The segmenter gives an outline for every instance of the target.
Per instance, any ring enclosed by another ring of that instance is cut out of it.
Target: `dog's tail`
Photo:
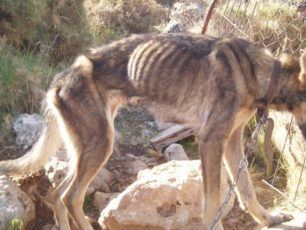
[[[56,119],[49,108],[47,108],[44,115],[45,119],[45,123],[46,123],[41,135],[30,151],[23,156],[17,159],[13,160],[4,161],[0,162],[0,175],[17,175],[27,174],[35,171],[40,169],[47,161],[50,157],[56,153],[61,144],[61,139],[58,125]]]
[[[52,155],[54,155],[62,143],[62,138],[61,134],[64,132],[59,129],[63,126],[61,116],[59,110],[59,103],[58,92],[65,83],[65,78],[73,77],[73,74],[77,73],[86,76],[92,76],[93,66],[92,62],[88,58],[84,56],[80,56],[75,62],[72,66],[69,74],[67,74],[67,71],[59,74],[55,78],[54,83],[52,83],[46,97],[46,105],[44,113],[45,123],[46,123],[41,135],[30,151],[23,156],[17,159],[13,160],[4,161],[0,162],[0,175],[17,175],[27,174],[35,171],[40,169],[48,160]]]

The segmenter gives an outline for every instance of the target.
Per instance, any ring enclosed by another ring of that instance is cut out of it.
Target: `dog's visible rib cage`
[[[274,64],[279,61],[275,59],[265,50],[259,48],[246,41],[236,38],[213,38],[205,36],[163,34],[165,35],[136,35],[90,51],[85,55],[79,57],[73,65],[56,76],[47,93],[45,107],[46,129],[31,151],[21,158],[0,163],[0,172],[6,174],[28,173],[41,167],[51,155],[55,153],[62,140],[75,160],[71,165],[71,172],[58,187],[51,191],[44,199],[52,205],[57,225],[62,229],[69,229],[68,213],[80,229],[93,229],[85,218],[82,208],[85,191],[97,172],[107,161],[112,152],[114,136],[114,118],[119,107],[128,103],[137,103],[144,106],[161,119],[186,125],[196,130],[198,136],[204,182],[204,190],[206,203],[204,217],[207,228],[211,225],[220,205],[220,168],[223,159],[232,180],[237,171],[239,163],[244,154],[243,145],[243,128],[256,111],[259,101],[265,98]],[[288,57],[281,60],[281,69],[275,95],[269,107],[280,110],[290,110],[294,115],[305,137],[306,135],[306,105],[305,101],[306,87],[305,83],[306,63],[306,54],[299,59]],[[259,222],[266,225],[272,225],[291,219],[288,215],[270,215],[258,202],[248,172],[244,170],[238,182],[236,190],[241,206]],[[223,229],[220,222],[216,228]]]

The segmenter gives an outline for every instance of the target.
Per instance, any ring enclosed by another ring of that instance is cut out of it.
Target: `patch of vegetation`
[[[167,19],[167,11],[159,4],[154,0],[105,0],[98,1],[96,0],[86,0],[84,4],[91,27],[92,32],[98,41],[106,42],[126,36],[132,33],[144,33],[156,31],[156,27]]]
[[[18,155],[18,148],[14,146],[14,135],[11,128],[11,124],[15,117],[21,113],[31,113],[38,112],[40,109],[41,100],[44,94],[44,92],[55,73],[56,69],[52,67],[42,58],[29,51],[22,51],[15,49],[11,46],[6,44],[5,39],[0,39],[0,150],[0,155],[2,159]]]
[[[22,230],[24,229],[24,225],[22,220],[18,219],[14,219],[12,220],[8,223],[7,228],[9,230]]]
[[[195,140],[195,138],[194,136],[190,136],[190,137],[184,139],[178,142],[178,144],[181,144],[186,152],[190,159],[198,159],[200,158],[199,154],[198,145]]]
[[[17,0],[12,1],[10,0],[2,0],[0,7],[0,34],[1,36],[5,35],[12,44],[19,46],[23,46],[29,44],[34,44],[38,41],[40,36],[39,29],[41,27],[43,16],[46,12],[48,0],[42,0],[38,1],[30,0],[29,1]]]
[[[82,0],[76,0],[72,1],[66,0],[30,0],[26,1],[20,0],[2,0],[0,7],[0,37],[6,36],[9,43],[21,50],[33,50],[37,53],[50,57],[50,60],[57,63],[71,58],[75,56],[88,46],[91,38],[87,23]]]
[[[94,194],[92,194],[88,196],[85,196],[85,199],[83,204],[83,208],[86,214],[87,213],[91,213],[92,215],[99,216],[100,212],[99,214],[99,209],[94,206]]]
[[[149,123],[154,121],[152,115],[142,109],[142,108],[134,106],[130,106],[120,110],[118,115],[115,120],[115,124],[116,130],[120,131],[121,137],[121,143],[131,144],[131,138],[137,138],[136,142],[146,147],[149,143],[150,139],[157,135],[159,133],[154,126]]]
[[[31,52],[23,52],[13,49],[9,46],[2,45],[0,49],[0,119],[2,124],[8,116],[13,116],[22,112],[31,113],[39,111],[41,98],[42,99],[43,91],[47,88],[51,79],[55,72],[54,68],[50,67],[48,63],[38,56],[35,55]]]
[[[257,145],[256,143],[256,139],[254,131],[258,124],[258,118],[253,117],[246,126],[245,133],[245,138],[244,142],[245,148],[245,153],[249,155],[248,159],[249,161],[249,171],[256,174],[261,172],[262,179],[269,180],[273,179],[276,168],[278,166],[278,171],[277,178],[276,182],[278,187],[285,188],[286,186],[286,179],[288,171],[288,164],[277,149],[273,145],[272,150],[273,158],[271,166],[268,157],[268,153],[266,152],[265,145],[266,125],[263,126],[261,131],[258,136]]]

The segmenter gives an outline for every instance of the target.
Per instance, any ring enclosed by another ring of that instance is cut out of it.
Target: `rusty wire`
[[[305,51],[306,43],[306,8],[299,7],[299,1],[293,0],[231,0],[225,1],[220,0],[214,10],[213,16],[207,33],[216,36],[221,36],[229,33],[248,40],[260,46],[270,49],[276,56],[284,52],[295,54]],[[205,3],[208,7],[213,0],[205,0]]]

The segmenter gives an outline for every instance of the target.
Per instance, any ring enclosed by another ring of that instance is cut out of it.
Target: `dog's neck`
[[[286,60],[281,60],[281,68],[278,80],[273,98],[269,104],[269,108],[278,110],[279,111],[291,111],[296,104],[301,102],[303,95],[301,95],[301,91],[299,91],[300,83],[298,78],[300,70],[297,66],[299,66],[298,60],[294,60],[293,57],[290,61]]]

